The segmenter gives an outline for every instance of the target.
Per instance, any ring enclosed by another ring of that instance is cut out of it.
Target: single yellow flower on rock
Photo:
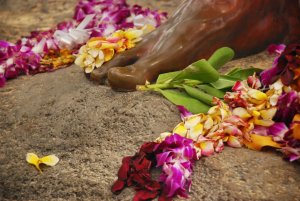
[[[30,164],[34,165],[41,173],[42,171],[39,166],[41,165],[39,164],[44,164],[48,166],[54,166],[59,162],[59,158],[54,155],[50,155],[40,158],[35,154],[33,153],[27,153],[26,157],[26,161]]]

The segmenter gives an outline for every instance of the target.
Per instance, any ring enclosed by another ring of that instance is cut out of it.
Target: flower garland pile
[[[254,74],[243,81],[237,81],[231,92],[226,92],[223,103],[219,98],[214,98],[215,106],[211,107],[208,112],[194,115],[181,106],[177,106],[181,113],[182,122],[177,125],[172,132],[163,133],[153,142],[146,142],[135,156],[124,158],[118,174],[118,179],[112,187],[112,192],[118,194],[127,186],[135,186],[136,194],[133,200],[146,200],[153,199],[158,196],[160,201],[168,201],[177,196],[186,198],[191,185],[191,176],[193,164],[203,156],[210,156],[215,153],[221,152],[224,148],[224,144],[236,148],[244,146],[256,150],[260,150],[266,146],[271,146],[281,151],[290,162],[300,159],[300,100],[298,92],[300,88],[300,44],[286,46],[270,46],[269,51],[278,55],[274,62],[273,67],[262,72],[259,77]],[[161,175],[157,181],[152,179],[150,173],[151,169],[161,167]]]
[[[142,40],[142,36],[155,28],[150,25],[146,25],[141,29],[136,29],[130,28],[124,31],[120,30],[115,32],[111,35],[107,37],[94,37],[87,41],[86,45],[82,46],[79,50],[79,52],[75,61],[75,64],[81,67],[85,70],[85,73],[91,73],[94,69],[102,66],[104,62],[106,62],[112,59],[115,53],[119,53],[132,48],[135,47],[136,43]]]
[[[77,53],[81,46],[85,44],[91,37],[106,37],[119,30],[124,30],[132,28],[139,30],[146,26],[157,27],[166,20],[168,14],[149,10],[137,5],[129,6],[125,0],[80,0],[75,9],[73,20],[59,23],[55,28],[47,31],[37,31],[31,32],[31,35],[18,40],[15,44],[5,41],[0,41],[0,87],[4,86],[7,79],[15,78],[22,74],[33,74],[55,70],[64,67],[73,63],[75,59],[74,53]]]

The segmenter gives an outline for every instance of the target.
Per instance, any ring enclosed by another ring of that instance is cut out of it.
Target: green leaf
[[[211,95],[218,98],[223,99],[225,94],[226,93],[222,91],[208,85],[197,85],[198,88]]]
[[[185,93],[180,92],[176,90],[159,90],[160,93],[166,98],[174,104],[177,105],[181,105],[185,107],[191,112],[194,114],[202,113],[206,113],[209,109],[210,107],[207,105],[198,100],[191,97]]]
[[[218,70],[219,69],[223,66],[228,62],[232,60],[235,54],[233,50],[231,48],[227,47],[222,47],[215,51],[211,57],[210,57],[208,61],[214,68]]]
[[[239,78],[238,80],[237,78],[226,75],[221,75],[219,80],[215,82],[209,84],[212,85],[214,88],[219,89],[225,89],[233,87],[237,80],[238,82]]]
[[[180,73],[182,72],[180,71],[176,71],[174,72],[164,73],[159,75],[156,81],[157,84],[160,84],[169,82],[174,78]]]
[[[262,71],[262,69],[252,67],[250,68],[244,69],[240,68],[236,68],[231,71],[228,73],[227,74],[228,76],[238,78],[240,80],[245,80],[250,76],[254,74],[255,72],[258,73]]]
[[[199,89],[185,85],[183,85],[184,88],[188,95],[190,95],[190,96],[199,100],[202,101],[202,102],[212,106],[213,96],[210,95],[206,93]]]
[[[203,82],[206,83],[214,82],[218,80],[219,78],[219,73],[204,59],[203,59],[194,63],[187,67],[178,74],[172,81],[172,82],[176,81],[180,81],[185,79],[198,80]]]

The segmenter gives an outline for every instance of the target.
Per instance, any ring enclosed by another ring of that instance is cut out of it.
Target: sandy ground
[[[171,130],[180,120],[176,107],[157,94],[143,92],[121,93],[112,91],[109,87],[96,85],[87,80],[78,66],[72,66],[55,72],[29,76],[23,76],[15,80],[9,81],[5,88],[0,89],[0,200],[19,200],[30,201],[51,200],[55,201],[66,200],[122,200],[127,201],[132,199],[134,193],[132,189],[126,189],[119,195],[113,195],[110,191],[110,187],[115,179],[122,157],[134,154],[137,149],[143,142],[153,140],[162,132]],[[195,164],[190,200],[205,200],[209,201],[230,200],[255,200],[259,201],[280,200],[300,200],[300,167],[298,162],[292,164],[282,160],[281,155],[273,151],[257,152],[245,149],[238,149],[226,148],[223,153],[202,159]],[[40,1],[28,0],[0,1],[0,39],[8,39],[13,40],[35,28],[43,26],[48,27],[71,15],[73,6],[75,1],[47,1],[47,6],[42,7]],[[27,152],[34,152],[40,155],[55,154],[60,158],[60,162],[54,167],[48,168],[44,167],[44,173],[40,174],[31,166],[26,163],[25,156]],[[233,62],[228,66],[246,66],[265,67],[270,66],[272,59],[262,53],[260,54]],[[166,1],[151,1],[150,6],[173,11],[179,1],[172,0]],[[145,3],[146,1],[135,1]]]

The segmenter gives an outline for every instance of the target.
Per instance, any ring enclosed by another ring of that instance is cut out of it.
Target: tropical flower
[[[135,47],[136,43],[140,42],[143,39],[141,38],[144,33],[142,30],[134,29],[129,29],[125,31],[120,30],[118,31],[117,31],[107,38],[108,41],[116,41],[117,45],[116,51],[119,53],[131,48]]]
[[[149,143],[144,143],[141,147],[139,152],[134,155],[135,156],[124,157],[122,161],[122,165],[119,170],[118,175],[118,180],[114,184],[111,189],[113,193],[117,194],[121,192],[127,185],[129,187],[134,185],[136,192],[135,196],[133,200],[146,200],[153,199],[158,196],[165,198],[167,197],[162,193],[162,188],[161,184],[157,181],[153,180],[150,172],[153,167],[155,167],[156,161],[156,154],[162,153],[160,148],[159,148],[157,143],[151,142],[147,142]]]
[[[58,69],[71,64],[74,63],[75,57],[70,50],[66,49],[62,49],[59,51],[49,50],[49,53],[43,56],[43,57],[40,62],[41,66],[40,66],[39,70],[44,71],[49,71]]]
[[[299,71],[300,63],[300,45],[298,44],[291,44],[286,47],[279,57],[275,60],[274,65],[272,68],[266,70],[261,73],[261,77],[263,84],[267,86],[267,85],[272,84],[276,79],[280,78],[282,82],[285,86],[291,86],[298,91],[300,90],[300,69]]]
[[[79,53],[75,61],[75,65],[76,64],[84,69],[86,73],[90,73],[95,69],[93,68],[98,68],[102,66],[103,63],[108,61],[112,59],[115,52],[114,48],[116,47],[116,43],[111,43],[107,41],[103,38],[91,38],[87,43],[87,44],[83,46],[79,49]]]
[[[142,38],[141,38],[144,33],[143,30],[133,29],[129,29],[124,31],[121,30],[117,31],[110,36],[105,38],[101,37],[95,37],[90,39],[85,45],[80,48],[75,63],[76,64],[84,69],[86,73],[91,73],[94,69],[102,66],[104,62],[111,60],[116,52],[118,53],[134,47]]]
[[[288,125],[291,123],[295,115],[300,112],[300,100],[299,96],[297,92],[293,90],[291,90],[291,91],[283,93],[278,99],[278,101],[277,106],[278,110],[275,117],[275,120],[280,122],[284,122]]]
[[[54,155],[50,155],[40,158],[35,154],[33,153],[28,153],[26,156],[26,161],[31,164],[35,166],[41,173],[43,171],[40,168],[40,164],[44,164],[50,166],[54,166],[59,162],[59,158]]]
[[[168,197],[180,196],[181,197],[187,198],[187,191],[189,191],[191,184],[191,180],[192,166],[194,162],[197,158],[196,156],[196,152],[194,148],[193,141],[176,134],[168,136],[162,143],[158,145],[160,150],[162,150],[162,153],[156,155],[157,167],[162,167],[162,173],[160,176],[159,181],[164,183],[163,190],[164,194]]]

